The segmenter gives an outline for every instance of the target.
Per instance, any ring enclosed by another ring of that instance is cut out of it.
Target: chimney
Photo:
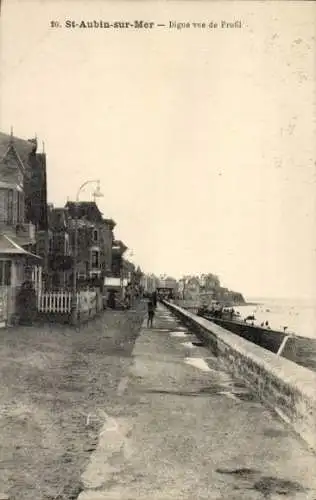
[[[38,143],[37,140],[37,136],[34,136],[36,137],[32,139],[28,139],[28,143],[29,141],[33,146],[33,152],[35,153],[37,150]]]

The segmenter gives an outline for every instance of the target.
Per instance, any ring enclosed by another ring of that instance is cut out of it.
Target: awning
[[[107,287],[121,287],[122,284],[124,285],[122,286],[126,287],[128,283],[128,280],[126,279],[123,280],[123,283],[122,282],[121,284],[121,279],[116,277],[105,277],[104,280],[104,285]]]
[[[26,260],[35,262],[39,264],[42,259],[41,257],[37,255],[27,251],[20,246],[11,238],[4,234],[0,234],[0,256],[5,256],[18,257],[25,258]]]

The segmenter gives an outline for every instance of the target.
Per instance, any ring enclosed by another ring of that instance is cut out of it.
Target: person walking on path
[[[152,300],[149,300],[148,303],[148,309],[147,326],[148,328],[152,328],[153,326],[153,321],[155,313],[155,308]]]
[[[152,294],[152,300],[154,308],[156,309],[157,305],[157,293],[155,290]]]

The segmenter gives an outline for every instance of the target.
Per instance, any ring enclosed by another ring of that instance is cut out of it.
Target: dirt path
[[[131,352],[143,318],[143,311],[139,305],[136,312],[105,312],[103,316],[76,330],[58,325],[0,330],[0,430],[1,434],[0,453],[0,493],[8,493],[10,500],[75,500],[81,491],[80,476],[95,446],[100,423],[97,416],[98,408],[109,409],[112,415],[119,411],[117,386],[126,373],[131,362]]]

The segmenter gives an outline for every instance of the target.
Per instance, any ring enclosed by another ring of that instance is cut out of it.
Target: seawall
[[[216,324],[242,337],[247,340],[256,344],[259,346],[269,350],[272,352],[277,353],[286,335],[285,333],[276,331],[269,329],[263,328],[249,324],[241,322],[231,321],[227,319],[220,319],[214,318],[209,320]]]
[[[242,322],[231,321],[226,319],[215,319],[210,319],[210,321],[253,343],[276,354],[279,350],[285,338],[288,337],[282,350],[282,357],[286,358],[300,365],[310,369],[316,372],[316,339],[299,336],[289,336],[284,332],[264,328]]]
[[[256,394],[298,433],[311,449],[316,452],[316,373],[285,358],[279,356],[243,338],[212,322],[168,302],[164,302],[166,306],[194,331],[197,335],[205,341],[230,373],[242,379],[253,388]]]

